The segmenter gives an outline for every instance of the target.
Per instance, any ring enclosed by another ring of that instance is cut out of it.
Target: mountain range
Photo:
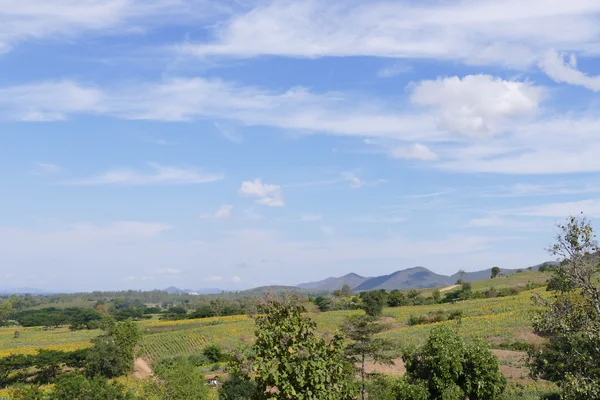
[[[163,290],[170,294],[221,294],[222,290],[218,288],[203,288],[194,290],[192,289],[180,289],[176,287],[172,286],[169,287]]]
[[[397,271],[387,275],[372,277],[364,277],[354,273],[350,273],[340,277],[332,277],[319,281],[299,284],[298,287],[303,289],[322,290],[330,291],[340,289],[347,283],[353,291],[379,290],[380,289],[390,290],[397,289],[402,290],[414,288],[416,289],[446,286],[455,284],[457,280],[461,278],[459,273],[451,275],[440,275],[420,266]],[[472,272],[466,272],[462,278],[466,281],[473,281],[491,278],[491,268],[483,270]],[[517,271],[512,269],[501,269],[501,274],[508,274]],[[531,269],[537,270],[541,264],[531,267]]]

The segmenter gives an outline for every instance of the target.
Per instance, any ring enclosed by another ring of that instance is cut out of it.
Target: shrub
[[[225,361],[226,357],[226,355],[217,344],[210,344],[203,349],[202,353],[211,363],[215,363],[223,361]]]
[[[463,400],[467,397],[471,400],[491,400],[500,399],[503,392],[506,387],[506,380],[499,370],[499,363],[488,345],[480,341],[469,344],[465,344],[462,339],[446,325],[442,325],[433,329],[425,345],[420,349],[407,349],[403,356],[407,371],[406,376],[407,382],[414,385],[422,385],[424,381],[429,394],[428,400]]]

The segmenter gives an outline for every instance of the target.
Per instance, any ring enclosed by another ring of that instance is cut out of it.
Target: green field
[[[510,349],[514,343],[541,343],[542,339],[533,334],[530,322],[530,314],[534,307],[531,300],[534,293],[548,295],[544,288],[521,292],[515,296],[468,300],[455,303],[385,308],[383,318],[390,327],[380,335],[395,341],[398,349],[408,345],[420,345],[425,341],[431,329],[438,324],[450,324],[466,339],[481,338],[489,342],[495,349]],[[251,318],[241,315],[226,317],[173,321],[146,320],[140,323],[144,334],[138,355],[152,364],[166,358],[181,356],[199,355],[206,344],[215,343],[229,350],[249,342],[253,339],[254,322]],[[13,339],[15,328],[1,328],[0,333],[0,356],[11,354],[33,354],[39,348],[69,351],[89,346],[92,338],[98,335],[99,331],[80,331],[72,332],[65,328],[47,331],[37,328],[20,328],[20,338]],[[499,352],[502,365],[511,383],[510,391],[532,393],[550,387],[547,383],[534,382],[529,379],[523,360],[524,353],[509,352],[505,354]],[[334,332],[348,315],[363,313],[361,311],[308,312],[307,314],[317,322],[318,329],[323,333]],[[526,284],[534,279],[539,282],[545,274],[530,272],[525,272],[508,277],[476,282],[472,285],[479,290],[490,287],[490,281],[498,288]],[[409,326],[409,317],[441,310],[447,312],[461,310],[464,316],[458,321],[454,320],[424,325]]]

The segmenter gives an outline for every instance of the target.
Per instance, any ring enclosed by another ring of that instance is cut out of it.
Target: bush
[[[255,384],[251,381],[242,377],[242,376],[235,374],[232,377],[224,382],[219,390],[219,400],[250,400],[255,398],[256,388]]]
[[[431,400],[448,400],[452,399],[463,400],[467,397],[471,400],[491,400],[500,399],[503,392],[506,387],[506,380],[499,370],[499,363],[488,345],[480,341],[469,344],[465,344],[462,339],[446,325],[442,325],[433,329],[425,345],[420,349],[407,349],[403,356],[407,371],[406,376],[407,382],[414,385],[421,385],[425,382]]]
[[[101,377],[89,378],[77,372],[66,374],[57,379],[54,389],[50,393],[47,397],[48,400],[62,400],[66,399],[87,400],[134,400],[135,396],[122,385],[118,383],[111,382]]]
[[[156,367],[155,373],[160,379],[160,383],[155,384],[150,391],[160,399],[179,400],[204,400],[209,398],[210,390],[205,383],[203,376],[185,359],[179,359],[160,363]]]
[[[211,363],[215,363],[219,362],[226,361],[226,355],[217,344],[210,344],[203,349],[202,353]]]

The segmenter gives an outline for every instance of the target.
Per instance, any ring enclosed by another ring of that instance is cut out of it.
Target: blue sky
[[[589,0],[556,1],[536,0],[436,1],[353,1],[69,0],[0,0],[0,257],[0,288],[25,286],[56,290],[75,290],[179,287],[238,289],[271,284],[292,284],[355,272],[369,277],[419,265],[444,274],[501,266],[507,268],[525,267],[550,259],[544,249],[552,242],[554,223],[570,214],[585,212],[592,220],[600,215],[600,123],[597,94],[600,89],[600,2]]]

